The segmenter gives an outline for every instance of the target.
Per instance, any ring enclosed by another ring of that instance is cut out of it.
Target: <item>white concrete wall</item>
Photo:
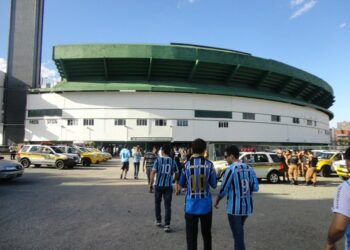
[[[114,92],[99,92],[93,93],[84,92],[80,93],[65,93],[29,94],[27,104],[27,109],[45,109],[58,108],[63,110],[62,117],[27,118],[25,141],[74,141],[78,140],[89,141],[119,141],[142,140],[142,138],[167,138],[174,141],[190,141],[199,137],[209,141],[234,142],[232,141],[265,142],[314,143],[329,143],[330,137],[325,131],[329,131],[329,119],[327,114],[312,108],[271,101],[247,98],[192,94],[141,92],[132,93]],[[232,119],[204,118],[194,118],[194,110],[204,110],[227,111],[232,112]],[[255,113],[255,120],[243,120],[242,112]],[[83,126],[83,118],[94,118],[94,126]],[[177,119],[187,119],[189,127],[177,127]],[[67,121],[71,118],[79,119],[79,126],[67,126]],[[126,119],[126,126],[114,126],[114,119]],[[155,126],[155,119],[167,119],[167,126]],[[136,118],[148,120],[147,126],[136,126]],[[218,121],[229,121],[229,128],[218,128]],[[281,115],[281,122],[271,122],[271,115]],[[47,119],[58,119],[58,124],[47,124]],[[39,125],[29,123],[29,119],[39,119]],[[317,121],[317,125],[308,126],[306,120]],[[300,118],[300,124],[293,124],[293,117]]]

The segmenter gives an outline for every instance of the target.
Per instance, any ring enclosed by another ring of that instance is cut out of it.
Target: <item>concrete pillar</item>
[[[25,125],[27,92],[29,88],[35,88],[40,87],[41,54],[42,46],[43,15],[44,5],[44,0],[11,0],[10,30],[8,54],[7,79],[5,83],[4,98],[4,144],[8,145],[14,142],[16,143],[23,142]]]

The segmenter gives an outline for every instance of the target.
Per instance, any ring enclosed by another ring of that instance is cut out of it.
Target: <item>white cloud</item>
[[[54,67],[52,63],[43,63],[41,66],[41,72],[42,84],[41,84],[43,87],[47,85],[48,83],[52,86],[56,84],[57,82],[61,81],[61,79],[56,69],[54,69]],[[7,60],[3,58],[0,58],[0,71],[6,72],[7,70]]]
[[[305,0],[291,0],[290,5],[292,8],[293,8],[303,3],[304,3]]]
[[[48,84],[51,84],[49,85],[53,86],[58,82],[61,80],[61,79],[56,69],[54,69],[50,67],[50,63],[44,63],[41,65],[41,69],[42,87],[44,87]]]
[[[0,71],[6,72],[7,70],[7,60],[3,58],[0,58]]]
[[[193,4],[200,1],[201,0],[178,0],[177,4],[177,8],[180,9],[184,6],[189,4]]]
[[[340,29],[342,29],[346,27],[347,25],[347,24],[345,21],[343,24],[342,22],[339,26]]]
[[[310,0],[306,2],[298,9],[291,15],[290,19],[292,19],[296,18],[301,15],[309,11],[317,4],[317,0]],[[300,6],[301,2],[300,4],[297,6]],[[295,0],[297,1],[299,0]],[[300,0],[299,1],[300,3]]]

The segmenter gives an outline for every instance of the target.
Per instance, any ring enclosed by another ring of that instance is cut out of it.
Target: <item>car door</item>
[[[267,155],[263,153],[254,153],[254,170],[257,176],[257,178],[266,178],[268,173],[268,171],[270,164],[269,160]]]
[[[53,150],[46,146],[43,146],[41,151],[43,156],[43,158],[45,163],[42,164],[50,165],[51,166],[55,164],[55,152],[54,154]]]
[[[41,153],[41,146],[32,145],[28,152],[28,158],[29,158],[31,163],[35,165],[45,164],[44,163],[44,159]]]

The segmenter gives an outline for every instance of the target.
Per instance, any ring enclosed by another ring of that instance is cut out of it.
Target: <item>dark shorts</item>
[[[123,162],[122,168],[120,169],[125,170],[127,170],[128,172],[129,168],[129,162]]]

